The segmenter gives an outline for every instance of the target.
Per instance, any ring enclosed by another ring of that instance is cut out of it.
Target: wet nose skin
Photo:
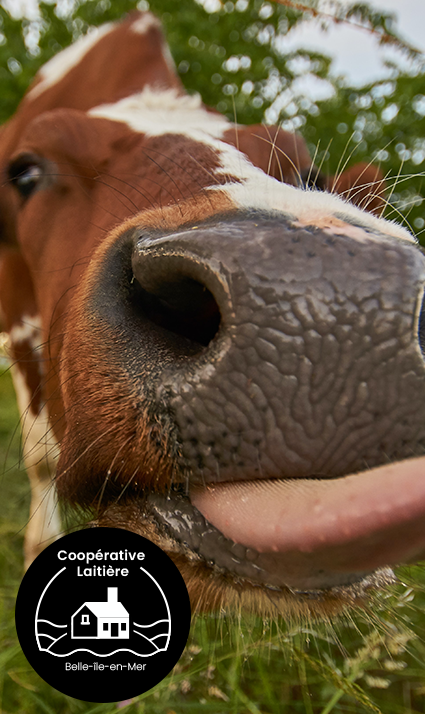
[[[244,214],[170,235],[142,234],[136,241],[132,259],[134,276],[145,296],[157,302],[152,319],[162,321],[161,312],[175,309],[177,330],[195,345],[197,332],[184,332],[192,314],[200,324],[205,314],[209,326],[196,348],[188,350],[187,359],[167,360],[156,385],[152,410],[173,415],[173,439],[178,445],[178,465],[194,484],[267,478],[334,477],[422,453],[425,440],[425,370],[418,334],[425,278],[425,257],[413,243],[366,232],[363,228],[346,224],[345,231],[296,226],[276,215]],[[172,318],[168,317],[167,329],[173,330]]]

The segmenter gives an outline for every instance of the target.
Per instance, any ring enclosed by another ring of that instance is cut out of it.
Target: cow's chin
[[[149,537],[168,552],[183,572],[195,610],[208,610],[240,608],[257,612],[288,615],[307,614],[330,615],[348,605],[354,605],[364,600],[370,591],[395,581],[391,566],[425,558],[425,456],[388,465],[339,478],[247,481],[192,487],[187,493],[175,488],[166,494],[152,493],[136,501],[119,502],[108,507],[99,520],[99,524],[125,527]]]

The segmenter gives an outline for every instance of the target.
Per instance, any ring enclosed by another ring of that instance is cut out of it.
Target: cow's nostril
[[[218,332],[221,324],[228,321],[229,299],[227,280],[221,264],[205,254],[205,245],[209,244],[202,239],[201,229],[184,234],[175,234],[157,237],[146,234],[139,236],[133,250],[132,259],[134,306],[140,313],[152,323],[168,331],[191,341],[196,351],[196,345],[208,346]]]
[[[155,284],[154,292],[145,289],[138,280],[134,280],[134,304],[137,310],[142,312],[152,323],[201,345],[207,346],[217,333],[220,325],[221,317],[217,303],[208,288],[201,283],[191,278],[183,276],[173,281],[160,281]]]

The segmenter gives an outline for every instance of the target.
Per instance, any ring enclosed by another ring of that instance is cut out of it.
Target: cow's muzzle
[[[108,333],[110,362],[119,362],[135,406],[156,434],[171,466],[167,485],[159,483],[144,501],[147,515],[170,538],[214,567],[246,579],[276,587],[303,589],[329,588],[359,581],[378,568],[425,556],[425,459],[411,459],[425,453],[425,370],[421,339],[422,305],[425,281],[425,258],[414,243],[366,231],[363,227],[337,221],[322,229],[302,225],[275,214],[243,213],[188,226],[171,233],[147,228],[125,236],[112,247],[86,302],[94,334]],[[134,478],[134,465],[127,466],[128,478]],[[144,455],[139,453],[142,473]],[[143,477],[135,480],[143,488]]]

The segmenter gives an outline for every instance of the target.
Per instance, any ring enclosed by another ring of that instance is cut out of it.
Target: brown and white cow
[[[26,549],[27,562],[59,528],[50,481],[58,454],[56,489],[65,502],[88,508],[100,524],[125,527],[146,535],[167,550],[182,570],[196,608],[238,606],[276,612],[329,612],[362,598],[368,589],[392,580],[391,565],[420,559],[425,553],[425,370],[420,333],[425,274],[425,260],[410,234],[333,194],[295,187],[311,168],[303,142],[269,127],[237,128],[183,91],[156,19],[146,12],[101,29],[55,57],[41,71],[0,138],[2,244],[0,302],[15,364],[13,371],[23,425],[23,440],[34,496]],[[374,210],[382,206],[381,177],[360,169],[364,184],[377,180]],[[369,200],[361,188],[363,206]]]

